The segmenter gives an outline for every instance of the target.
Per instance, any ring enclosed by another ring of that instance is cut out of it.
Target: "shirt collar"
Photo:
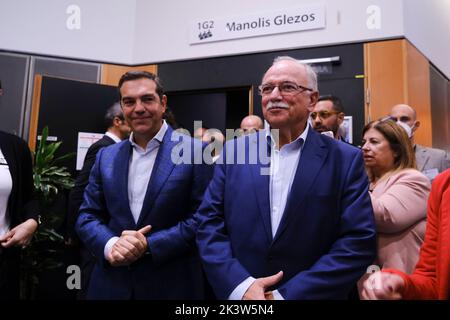
[[[152,145],[154,141],[160,143],[162,143],[164,136],[168,128],[168,126],[165,120],[166,119],[163,119],[163,123],[159,131],[158,132],[147,144],[146,150],[148,150],[151,145]],[[141,147],[134,142],[134,135],[133,131],[130,135],[129,140],[131,144],[134,148],[138,148],[142,149]]]
[[[305,143],[309,130],[310,125],[307,121],[305,129],[300,136],[290,143],[288,144],[291,145],[297,145],[301,146]],[[271,133],[270,129],[270,125],[265,119],[264,122],[264,127],[266,139],[268,143],[272,146],[275,145],[275,140]]]
[[[109,137],[116,143],[117,143],[121,142],[121,140],[118,136],[111,132],[108,131],[104,134]]]

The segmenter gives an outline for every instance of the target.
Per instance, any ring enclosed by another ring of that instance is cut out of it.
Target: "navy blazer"
[[[201,202],[204,192],[211,176],[212,166],[201,164],[174,164],[171,158],[172,151],[181,153],[201,149],[201,142],[184,135],[178,135],[179,139],[172,140],[173,130],[169,127],[159,148],[139,219],[135,224],[129,205],[128,194],[128,169],[132,147],[129,140],[101,149],[98,154],[89,178],[89,183],[85,190],[84,199],[76,225],[76,231],[87,248],[98,259],[89,283],[88,299],[203,299],[204,290],[202,270],[195,244],[196,222],[192,217]],[[152,225],[152,230],[147,237],[149,252],[129,266],[113,267],[104,259],[104,248],[108,240],[114,236],[120,236],[123,230],[136,230],[148,224]],[[191,154],[189,159],[193,160],[193,151]]]
[[[237,286],[249,276],[257,278],[269,276],[282,270],[284,274],[281,282],[275,287],[285,299],[346,299],[350,290],[374,260],[376,253],[376,237],[372,206],[368,192],[368,179],[365,173],[361,151],[352,146],[319,134],[310,129],[301,151],[301,155],[281,222],[273,238],[271,230],[269,187],[270,175],[261,175],[261,169],[268,169],[270,164],[262,164],[260,158],[256,164],[248,164],[253,159],[249,155],[259,151],[260,146],[267,143],[263,135],[255,134],[230,141],[226,144],[222,160],[227,157],[231,149],[234,153],[229,159],[237,160],[240,148],[245,150],[245,164],[231,164],[216,164],[214,175],[197,215],[199,222],[197,242],[207,276],[218,298],[226,299]]]

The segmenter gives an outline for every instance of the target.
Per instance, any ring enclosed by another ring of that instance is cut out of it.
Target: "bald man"
[[[243,118],[243,119],[240,126],[244,134],[245,134],[251,133],[264,128],[263,122],[261,118],[255,115],[250,115]]]
[[[407,126],[403,126],[406,130],[409,136],[415,151],[418,170],[425,174],[432,181],[438,173],[445,171],[450,165],[449,157],[445,151],[440,149],[425,147],[414,143],[414,134],[420,126],[420,121],[416,119],[416,111],[411,106],[404,104],[397,104],[391,109],[390,116],[394,118],[397,122],[401,122]]]

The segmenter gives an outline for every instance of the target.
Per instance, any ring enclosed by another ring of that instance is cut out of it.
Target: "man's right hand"
[[[397,300],[402,298],[401,293],[403,289],[405,284],[403,278],[398,275],[385,272],[376,272],[369,277],[363,284],[363,289],[361,294],[361,298],[365,300]]]
[[[266,289],[276,284],[281,280],[283,276],[283,272],[281,271],[276,274],[268,277],[260,278],[256,279],[249,288],[248,288],[243,297],[243,300],[264,300],[269,299],[274,297],[269,292],[266,298]]]
[[[117,241],[112,247],[110,251],[108,256],[108,260],[112,266],[120,266],[129,265],[139,259],[146,251],[148,247],[147,240],[145,236],[151,229],[151,225],[148,225],[137,231],[133,230],[126,230],[122,232],[121,237]]]

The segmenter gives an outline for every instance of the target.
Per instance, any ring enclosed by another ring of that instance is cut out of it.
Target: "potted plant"
[[[48,127],[44,127],[38,147],[35,153],[33,172],[35,195],[40,204],[41,223],[30,244],[26,249],[22,251],[21,288],[21,299],[35,299],[40,276],[42,272],[55,269],[62,266],[61,253],[63,249],[64,241],[63,236],[57,231],[64,220],[65,212],[65,206],[60,204],[64,201],[64,191],[73,188],[74,181],[66,167],[59,166],[60,162],[74,155],[73,153],[57,157],[55,155],[62,142],[47,142],[48,132]]]

